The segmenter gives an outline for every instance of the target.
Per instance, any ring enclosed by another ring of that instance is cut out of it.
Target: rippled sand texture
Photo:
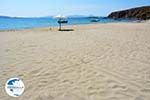
[[[0,32],[0,100],[17,100],[7,95],[4,89],[4,86],[7,79],[13,77],[17,77],[21,78],[24,82],[26,88],[24,94],[16,99],[19,100],[150,100],[150,22],[145,23],[123,23],[101,24],[78,26],[74,26],[74,31],[67,31],[59,32],[55,29],[49,30],[48,28],[17,31],[10,31]]]

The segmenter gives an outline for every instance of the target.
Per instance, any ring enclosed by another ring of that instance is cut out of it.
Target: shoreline
[[[125,23],[123,24],[129,23],[127,24],[134,23],[150,23],[150,20],[143,21],[141,21],[143,20],[139,21],[125,22],[115,22],[101,23],[94,23],[82,24],[68,25],[66,25],[62,26],[67,28],[68,27],[76,26],[75,27],[81,26],[94,25],[100,24],[98,25],[102,24],[100,25],[107,24],[120,24]],[[58,29],[58,26],[50,26],[48,27],[39,27],[31,28],[17,29],[7,29],[9,30],[5,29],[7,30],[3,29],[5,30],[0,30],[0,32],[11,32],[20,31],[24,31],[29,30],[27,31],[32,30],[37,30],[48,29],[53,30],[51,29],[55,30]]]

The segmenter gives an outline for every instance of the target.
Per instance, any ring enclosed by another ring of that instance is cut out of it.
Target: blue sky
[[[35,17],[48,16],[60,14],[67,15],[65,16],[72,15],[91,15],[106,16],[111,12],[113,11],[120,10],[128,8],[150,5],[150,0],[0,0],[0,15],[10,16],[17,17],[15,16],[22,17]]]

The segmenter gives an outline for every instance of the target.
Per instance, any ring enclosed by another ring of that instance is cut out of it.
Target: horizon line
[[[4,17],[17,18],[41,18],[48,17],[52,17],[52,18],[56,16],[56,15],[42,16],[14,16],[4,15],[0,15],[0,17]],[[95,17],[106,17],[108,16],[104,16],[89,14],[91,15],[66,15],[68,16],[64,15],[67,17],[92,17],[90,16]],[[63,14],[62,13],[62,15],[63,15]]]

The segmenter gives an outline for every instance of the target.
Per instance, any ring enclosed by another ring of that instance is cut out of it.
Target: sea
[[[58,20],[57,18],[49,17],[31,18],[27,18],[11,17],[0,17],[0,30],[15,30],[26,29],[46,27],[54,27],[58,26]],[[91,17],[71,17],[67,18],[68,23],[64,25],[77,25],[86,24],[101,23],[105,23],[120,22],[129,22],[132,20],[126,19],[118,19],[120,20],[111,19],[104,17],[98,17],[99,21],[97,22],[91,22]]]

